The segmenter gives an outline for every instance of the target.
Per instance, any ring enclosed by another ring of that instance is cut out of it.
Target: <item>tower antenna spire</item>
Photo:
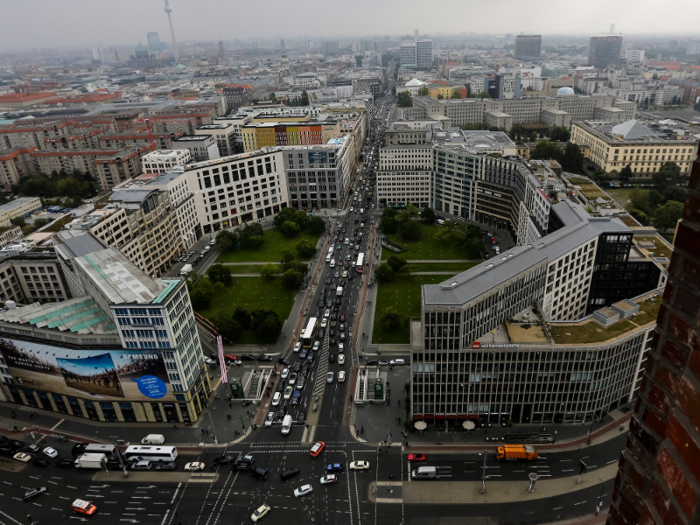
[[[170,8],[168,0],[165,0],[165,6],[164,10],[168,17],[171,35],[174,51],[174,56],[176,61],[179,61],[179,53],[172,22],[171,15],[172,9]]]

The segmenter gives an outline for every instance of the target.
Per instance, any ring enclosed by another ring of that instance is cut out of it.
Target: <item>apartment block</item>
[[[152,279],[116,250],[103,248],[91,238],[66,236],[59,253],[85,293],[67,300],[41,305],[37,303],[0,312],[0,353],[0,384],[7,399],[12,403],[106,423],[143,422],[192,423],[202,413],[211,388],[191,305],[184,281]]]
[[[190,150],[186,149],[178,150],[157,150],[147,154],[141,158],[142,166],[142,172],[148,174],[156,174],[163,173],[172,169],[176,166],[183,166],[192,160],[192,156]]]
[[[39,149],[36,147],[30,147],[3,151],[0,151],[0,186],[6,191],[10,191],[12,186],[19,183],[20,179],[37,172],[36,164],[31,154]]]
[[[279,122],[257,123],[253,122],[242,127],[242,134],[244,151],[252,151],[266,147],[283,146],[311,145],[324,144],[333,138],[337,138],[341,136],[339,121],[329,119],[322,122],[315,121],[299,122]]]
[[[277,214],[281,209],[288,206],[288,196],[287,183],[282,153],[276,149],[262,150],[217,159],[212,161],[188,164],[185,169],[190,190],[194,195],[198,221],[202,228],[202,233],[206,234],[237,226],[250,221]]]
[[[542,35],[516,35],[514,43],[515,48],[514,53],[516,58],[526,60],[538,59],[541,57],[542,39]]]
[[[58,259],[54,253],[50,251],[45,253],[29,252],[8,257],[4,256],[0,262],[0,302],[13,301],[17,304],[44,303],[68,300],[70,291],[64,280]]]
[[[571,141],[577,144],[588,146],[590,150],[589,160],[598,168],[615,176],[625,167],[629,165],[634,173],[634,177],[640,179],[651,178],[665,162],[673,162],[680,167],[682,175],[688,175],[698,147],[698,138],[687,134],[680,136],[663,134],[648,127],[641,121],[632,120],[616,124],[609,122],[591,121],[575,122],[572,128]]]
[[[12,219],[18,217],[26,217],[37,211],[42,210],[41,200],[37,197],[20,197],[0,206],[0,226],[7,226]]]
[[[203,135],[183,136],[173,141],[173,149],[189,149],[193,162],[199,162],[216,159],[220,157],[217,141],[213,135],[209,134]]]
[[[376,172],[377,176],[376,192],[379,202],[391,207],[397,204],[413,204],[421,208],[430,206],[433,189],[433,147],[430,142],[413,145],[393,144],[382,147],[379,151],[379,165]],[[421,137],[425,135],[419,129],[414,132],[403,132],[401,137],[393,135],[392,141],[397,141],[411,140],[407,136]],[[419,137],[414,140],[421,141]]]
[[[211,135],[216,141],[220,156],[228,156],[237,153],[236,138],[236,128],[231,124],[220,122],[202,126],[195,131],[195,136],[204,135]]]

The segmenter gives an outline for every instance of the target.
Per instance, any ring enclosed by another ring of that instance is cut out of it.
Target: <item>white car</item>
[[[327,318],[323,318],[321,321],[320,327],[325,329],[326,328],[328,323],[328,319]]]
[[[368,461],[356,461],[350,463],[349,468],[351,470],[367,470],[371,467]]]
[[[330,309],[326,309],[324,313],[324,317],[327,318],[329,318],[331,313]]]
[[[269,411],[267,415],[264,424],[265,427],[271,427],[274,420],[275,414],[273,411]]]
[[[405,364],[405,360],[403,359],[392,359],[394,360],[390,360],[389,364],[392,365],[403,365]]]
[[[281,373],[281,379],[285,379],[287,378],[289,374],[289,370],[288,368],[284,368]]]
[[[280,392],[275,392],[272,402],[272,406],[277,406],[280,404],[282,395]]]
[[[294,496],[298,498],[310,493],[313,491],[313,487],[309,484],[305,484],[307,485],[303,485],[297,489],[294,490]]]
[[[338,364],[340,365],[344,365],[345,361],[345,357],[344,354],[339,354],[338,357]],[[340,374],[338,378],[340,382]]]
[[[328,384],[333,383],[334,377],[334,371],[333,373],[332,371],[327,373],[327,377],[326,381]]]
[[[216,360],[212,359],[209,357],[205,357],[204,359],[206,364],[216,364],[217,362]]]
[[[348,274],[348,272],[347,271],[343,271],[341,275],[342,275],[343,278],[347,278]]]
[[[192,463],[187,463],[184,468],[185,471],[190,471],[195,472],[204,470],[205,466],[205,464],[201,462],[190,462]]]
[[[287,386],[284,391],[284,399],[286,400],[290,399],[293,392],[293,388],[291,386]]]
[[[44,448],[43,453],[50,458],[55,458],[58,456],[58,452],[54,449],[51,447],[48,447]]]
[[[339,353],[343,353],[344,351],[344,343],[340,342],[342,343],[338,343],[338,351]]]
[[[329,474],[331,475],[327,475],[320,478],[320,483],[323,485],[336,483],[338,479],[336,475],[334,474]]]
[[[338,382],[340,383],[345,382],[346,376],[346,372],[344,371],[339,371],[338,376]],[[340,364],[342,364],[341,362]]]
[[[300,351],[302,346],[302,344],[301,342],[297,342],[294,347],[293,351],[296,353]]]
[[[14,454],[13,458],[18,461],[25,463],[29,462],[32,458],[33,457],[29,454],[23,452],[19,452],[15,454]]]
[[[321,342],[317,340],[318,341],[315,341],[311,350],[315,352],[319,350]]]
[[[254,511],[254,512],[251,516],[251,521],[256,522],[267,514],[271,509],[270,505],[264,504]]]

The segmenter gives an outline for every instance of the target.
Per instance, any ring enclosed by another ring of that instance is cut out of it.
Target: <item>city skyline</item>
[[[230,5],[220,0],[211,0],[195,5],[176,1],[171,2],[173,26],[179,42],[256,39],[262,36],[273,39],[286,38],[291,40],[311,35],[315,38],[346,38],[390,35],[398,38],[411,34],[417,27],[421,35],[451,35],[485,31],[480,20],[489,19],[493,6],[471,7],[456,5],[450,9],[453,16],[431,20],[418,14],[422,11],[396,1],[365,5],[364,0],[341,14],[334,8],[332,15],[336,20],[340,14],[345,23],[343,28],[322,23],[325,16],[331,14],[326,4],[311,2],[297,21],[294,14],[286,12],[280,17],[271,16],[265,22],[265,34],[261,36],[252,24],[243,24],[232,30],[231,15],[239,20],[260,15],[246,5],[232,12]],[[148,32],[158,32],[163,40],[171,44],[167,15],[163,11],[163,3],[156,0],[146,3],[127,0],[119,4],[119,9],[109,13],[109,24],[103,24],[105,13],[102,6],[69,0],[58,5],[45,2],[39,15],[32,3],[3,0],[0,5],[3,16],[0,22],[0,49],[12,51],[40,48],[105,46],[144,43]],[[575,13],[577,26],[562,32],[562,22],[575,14],[566,4],[555,5],[540,3],[523,5],[510,0],[502,0],[498,6],[499,20],[491,29],[490,34],[548,34],[595,35],[607,33],[614,22],[616,34],[633,35],[653,34],[698,35],[692,21],[700,17],[700,4],[689,0],[681,0],[678,11],[685,14],[680,20],[649,17],[644,13],[651,12],[652,6],[649,0],[636,4],[633,12],[627,9],[625,3],[611,4],[596,0],[588,3],[586,11]],[[31,40],[27,40],[26,26],[12,21],[30,19],[32,23]],[[393,20],[388,33],[386,19]],[[218,12],[221,16],[206,16],[210,12]],[[363,7],[371,8],[371,17]],[[191,20],[202,20],[193,25]]]

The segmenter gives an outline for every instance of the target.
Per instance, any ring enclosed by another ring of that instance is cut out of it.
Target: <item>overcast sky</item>
[[[342,2],[323,0],[303,0],[298,2],[233,0],[170,0],[177,41],[202,41],[259,38],[286,38],[291,40],[308,34],[310,38],[410,34],[417,28],[423,34],[447,34],[473,31],[494,33],[593,34],[609,31],[610,23],[615,22],[617,31],[627,35],[645,33],[700,34],[700,0],[675,0],[666,7],[657,0],[527,0],[504,0],[432,2],[428,0],[357,0]],[[0,0],[0,52],[36,47],[133,45],[146,42],[146,32],[157,31],[162,41],[171,41],[163,0]]]

